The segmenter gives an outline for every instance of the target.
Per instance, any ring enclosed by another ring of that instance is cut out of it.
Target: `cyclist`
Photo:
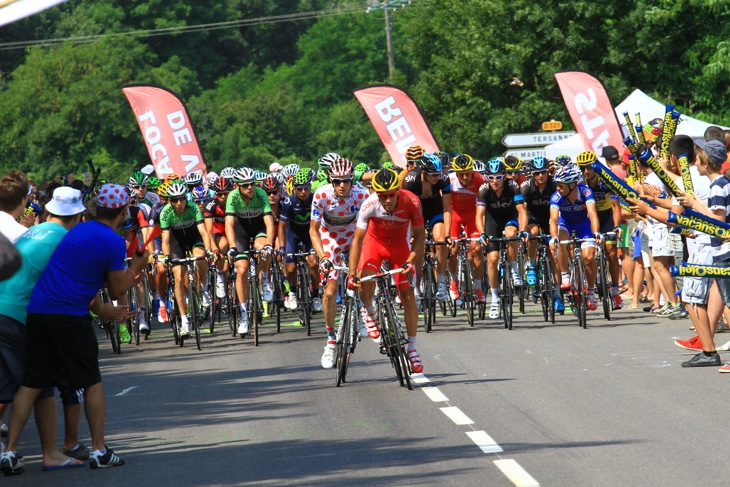
[[[283,189],[284,183],[284,177],[283,173],[275,173],[273,174],[265,174],[260,183],[260,187],[266,192],[274,220],[274,242],[278,242],[278,227],[281,203],[285,196],[282,195],[282,192],[289,194],[289,191]],[[264,289],[269,288],[272,290],[272,301],[273,299],[273,287],[269,279],[269,274],[270,266],[264,268],[261,273],[262,279],[262,285]],[[263,317],[270,317],[269,302],[264,299],[263,308]],[[291,183],[291,178],[289,178],[288,183]]]
[[[338,271],[331,267],[341,266],[343,255],[348,252],[355,232],[356,219],[361,207],[368,195],[367,190],[353,185],[353,164],[349,159],[338,158],[331,165],[328,171],[331,183],[320,187],[313,197],[311,216],[310,235],[312,245],[320,261],[320,273],[327,275],[328,279],[324,287],[323,308],[327,336],[327,340],[321,362],[323,368],[332,368],[334,363],[336,339],[334,327],[338,281]],[[373,325],[375,331],[378,325]]]
[[[311,188],[311,177],[309,169],[301,168],[293,177],[294,195],[284,199],[281,205],[281,212],[279,216],[278,247],[283,248],[285,253],[292,254],[297,252],[301,243],[304,253],[313,250],[310,234],[312,202],[314,198]],[[295,257],[286,257],[285,271],[290,290],[285,300],[285,308],[292,310],[297,310],[297,292],[296,261]],[[319,297],[319,274],[317,266],[316,254],[307,257],[313,286],[312,293],[313,298],[312,305],[313,311],[322,312],[322,303]]]
[[[618,198],[603,181],[601,181],[593,169],[593,165],[597,160],[596,154],[591,151],[584,151],[577,155],[576,162],[581,170],[585,183],[592,191],[596,206],[596,210],[599,222],[599,231],[604,234],[611,232],[616,233],[616,238],[605,242],[605,246],[609,271],[612,283],[613,309],[620,309],[622,305],[622,299],[618,289],[618,284],[621,280],[617,249],[617,239],[620,235],[621,218],[622,214]]]
[[[162,230],[162,250],[165,256],[170,259],[180,259],[186,257],[187,252],[191,252],[194,257],[205,256],[207,252],[211,252],[212,245],[210,236],[205,226],[203,215],[198,206],[187,202],[188,191],[185,185],[180,183],[173,183],[167,190],[169,202],[160,213],[160,226]],[[179,264],[172,264],[173,275],[175,280],[175,297],[181,316],[181,337],[189,336],[189,324],[187,316],[187,304],[186,300],[188,280],[186,266]],[[197,267],[201,293],[201,302],[204,307],[209,307],[211,303],[211,297],[208,291],[207,273],[208,265],[207,260],[200,260]]]
[[[511,180],[519,186],[525,181],[526,177],[522,174],[523,165],[523,161],[519,158],[513,155],[509,155],[504,158],[504,164],[506,168],[506,175],[507,179]]]
[[[225,234],[226,199],[233,189],[233,181],[228,178],[220,176],[216,180],[212,187],[215,192],[215,196],[205,205],[203,212],[206,228],[211,237],[211,247],[213,251],[222,254],[228,253],[229,248],[229,244]],[[217,261],[216,284],[216,294],[219,299],[225,297],[225,276],[228,270],[228,263],[224,258]]]
[[[198,185],[191,190],[193,201],[203,213],[207,204],[212,199],[207,188],[202,185]]]
[[[150,263],[156,267],[153,280],[155,292],[153,299],[153,308],[155,308],[159,323],[166,323],[168,319],[167,315],[166,294],[168,283],[164,260],[157,258],[162,255],[161,236],[158,235],[153,241],[153,251],[150,255]],[[162,210],[168,203],[167,190],[173,183],[172,179],[161,183],[158,189],[158,195],[161,201],[153,206],[150,211],[148,222],[149,228],[159,227],[159,217]]]
[[[587,186],[579,184],[581,177],[580,169],[574,164],[570,163],[555,173],[554,179],[558,188],[551,198],[550,217],[550,224],[551,246],[561,273],[561,289],[566,290],[571,288],[570,276],[568,269],[568,249],[566,244],[559,252],[559,240],[568,240],[573,232],[579,239],[595,237],[600,240],[598,217],[592,191]],[[585,264],[588,289],[586,300],[587,307],[591,310],[597,309],[597,301],[595,295],[596,266],[595,257],[595,242],[581,242],[581,253]]]
[[[449,177],[443,171],[442,162],[436,154],[424,153],[420,160],[420,165],[409,172],[401,182],[402,188],[418,196],[422,205],[424,220],[431,227],[434,240],[439,241],[450,240],[446,229],[451,229],[451,189]],[[437,246],[436,250],[437,262],[437,291],[436,298],[441,301],[445,301],[448,297],[448,293],[445,273],[447,262],[447,246]],[[422,255],[416,262],[417,280],[415,290],[417,298],[421,295],[420,284],[423,264]]]
[[[312,192],[314,193],[321,186],[328,184],[328,172],[331,165],[334,161],[340,158],[338,154],[333,152],[329,152],[320,157],[318,161],[318,165],[317,178],[313,181],[312,186]]]
[[[425,150],[419,145],[412,145],[407,148],[405,155],[405,169],[402,169],[399,174],[399,181],[402,183],[406,175],[418,165],[421,159],[425,153]]]
[[[139,195],[139,200],[142,202],[147,204],[151,207],[160,202],[159,196],[152,192],[148,192],[148,186],[151,178],[146,174],[140,171],[136,171],[130,176],[129,183],[129,187],[135,190]],[[155,178],[158,182],[157,178]]]
[[[238,187],[231,192],[226,201],[226,210],[225,231],[228,242],[232,246],[229,250],[229,258],[234,261],[237,273],[236,280],[236,291],[241,310],[241,319],[238,330],[242,338],[249,332],[248,309],[248,301],[250,290],[248,278],[249,261],[248,260],[249,240],[254,239],[254,249],[263,251],[259,269],[268,268],[269,257],[273,250],[274,236],[274,219],[267,195],[263,189],[255,187],[256,172],[252,169],[243,167],[236,171],[234,179]],[[268,287],[263,285],[263,300],[269,302],[273,300],[273,291],[269,283]]]
[[[491,296],[491,302],[489,314],[490,319],[499,319],[499,273],[498,269],[499,251],[499,244],[489,241],[489,237],[497,238],[503,235],[508,238],[515,238],[520,231],[523,236],[528,221],[527,214],[522,194],[506,177],[507,167],[500,158],[491,158],[487,164],[487,183],[480,188],[476,204],[476,227],[487,247],[487,267]],[[510,242],[508,248],[508,256],[512,266],[513,284],[517,287],[524,285],[518,269],[517,242]]]
[[[413,373],[422,373],[423,365],[416,348],[418,312],[413,288],[407,276],[415,271],[414,263],[423,253],[425,238],[424,222],[421,204],[419,198],[409,191],[399,188],[399,180],[398,173],[391,169],[382,169],[373,176],[372,185],[375,194],[370,195],[362,206],[359,216],[349,258],[349,267],[358,272],[351,272],[348,278],[348,287],[359,286],[359,278],[378,273],[384,260],[388,260],[393,268],[400,265],[403,269],[403,273],[394,275],[397,289],[404,309],[408,340],[408,357]],[[361,299],[367,313],[368,331],[372,339],[379,339],[380,333],[372,303],[375,290],[375,282],[366,282],[361,286]],[[411,247],[409,237],[412,233],[413,242]]]
[[[139,245],[138,233],[142,235],[143,243],[147,241],[148,236],[153,231],[149,224],[149,217],[151,209],[147,204],[140,201],[140,195],[135,189],[129,188],[129,217],[131,239],[127,249],[137,249]],[[145,317],[145,310],[140,307],[138,311],[139,327],[140,332],[148,336],[150,332],[150,327]],[[136,284],[137,303],[146,303],[146,298],[144,295],[144,287],[141,282]],[[154,251],[154,246],[151,241],[148,245],[148,251]],[[125,305],[127,303],[122,300]],[[127,333],[122,334],[127,336]]]
[[[480,233],[476,226],[476,201],[479,190],[486,180],[484,176],[474,171],[474,160],[469,154],[461,154],[453,159],[451,165],[454,172],[449,174],[451,191],[452,215],[450,234],[451,239],[459,237],[463,228],[468,238],[480,237]],[[472,241],[468,257],[474,270],[473,275],[473,288],[479,303],[484,303],[484,297],[481,287],[483,272],[483,255],[479,241]],[[454,248],[449,264],[451,275],[456,277],[457,253]],[[459,293],[457,280],[451,280],[450,294],[452,299],[458,299]]]
[[[528,218],[528,223],[526,230],[531,236],[544,235],[550,235],[550,199],[558,188],[550,173],[549,161],[541,155],[532,159],[530,175],[520,187],[527,208]],[[528,243],[528,263],[526,271],[526,280],[529,286],[535,286],[537,281],[535,270],[535,264],[537,249],[537,242],[531,239]],[[565,311],[558,288],[560,283],[557,268],[553,263],[553,269],[555,273],[555,310],[559,312]]]

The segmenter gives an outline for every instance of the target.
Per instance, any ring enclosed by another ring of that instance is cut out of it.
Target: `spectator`
[[[95,298],[101,287],[106,285],[112,299],[120,299],[134,283],[137,275],[147,263],[147,253],[135,255],[127,272],[124,263],[126,253],[124,241],[116,232],[128,216],[129,198],[123,186],[108,183],[101,188],[95,220],[78,224],[66,235],[56,249],[32,292],[28,307],[28,353],[23,384],[16,395],[11,415],[7,450],[3,453],[0,465],[6,474],[22,467],[15,452],[20,434],[27,421],[34,402],[44,388],[56,386],[60,378],[58,372],[62,369],[71,389],[84,389],[85,411],[92,438],[90,468],[101,468],[124,465],[124,461],[104,444],[104,393],[98,361],[98,345],[89,312],[90,303],[96,314],[118,322],[133,316],[128,309],[120,307],[102,308]]]
[[[13,243],[28,229],[17,221],[22,216],[30,198],[31,188],[28,178],[24,173],[18,170],[13,170],[6,174],[0,178],[0,232]]]
[[[0,233],[0,281],[3,281],[13,276],[20,268],[22,261],[21,256],[13,244],[4,235]]]

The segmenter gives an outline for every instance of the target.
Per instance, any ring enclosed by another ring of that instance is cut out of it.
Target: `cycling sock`
[[[535,258],[530,258],[529,261],[528,265],[531,267],[535,267]]]
[[[370,305],[371,306],[364,306],[369,316],[375,316],[376,312],[374,306]]]
[[[187,315],[182,315],[181,318],[181,324],[183,325],[187,325],[189,324]]]
[[[217,276],[217,282],[221,284],[225,283],[224,282],[224,275],[223,271],[218,270],[216,274]]]
[[[482,288],[482,286],[481,279],[473,279],[473,288],[476,292],[476,290],[481,290]]]
[[[269,275],[268,271],[262,271],[261,275],[262,277],[262,281],[268,283],[269,281]]]
[[[561,272],[561,277],[563,281],[567,281],[570,279],[570,275],[569,272]]]
[[[514,275],[518,275],[519,271],[518,264],[518,262],[514,261],[512,262],[511,263],[512,271]]]
[[[408,350],[415,350],[416,348],[416,336],[408,336]]]
[[[497,301],[499,299],[498,288],[490,288],[490,290],[492,298],[493,301]]]
[[[438,274],[437,279],[439,283],[444,282],[446,282],[446,275],[444,274]]]
[[[416,297],[420,297],[422,296],[422,292],[419,286],[417,286],[414,288],[414,292]]]
[[[247,313],[247,303],[242,303],[238,306],[240,306],[242,313]]]

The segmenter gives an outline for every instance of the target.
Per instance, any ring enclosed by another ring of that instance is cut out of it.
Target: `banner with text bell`
[[[502,138],[501,142],[506,148],[526,147],[546,146],[565,139],[575,134],[575,131],[564,131],[560,132],[529,133],[519,134],[509,134]]]

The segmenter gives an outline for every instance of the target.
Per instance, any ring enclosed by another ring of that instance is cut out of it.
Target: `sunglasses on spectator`
[[[332,184],[335,186],[339,185],[344,184],[352,183],[352,178],[349,178],[345,179],[332,179]]]
[[[379,199],[381,199],[385,200],[390,199],[394,197],[398,194],[398,190],[387,193],[377,193]]]
[[[501,175],[487,175],[486,177],[488,181],[500,181],[505,178],[505,175],[503,174],[499,174]]]
[[[254,186],[255,183],[254,182],[250,182],[248,183],[241,183],[240,182],[239,187],[244,188],[248,188]]]
[[[295,191],[303,191],[311,189],[311,185],[300,185],[294,187]]]
[[[184,201],[186,201],[186,198],[184,197],[175,197],[173,198],[169,198],[169,201],[172,203],[176,203]]]

